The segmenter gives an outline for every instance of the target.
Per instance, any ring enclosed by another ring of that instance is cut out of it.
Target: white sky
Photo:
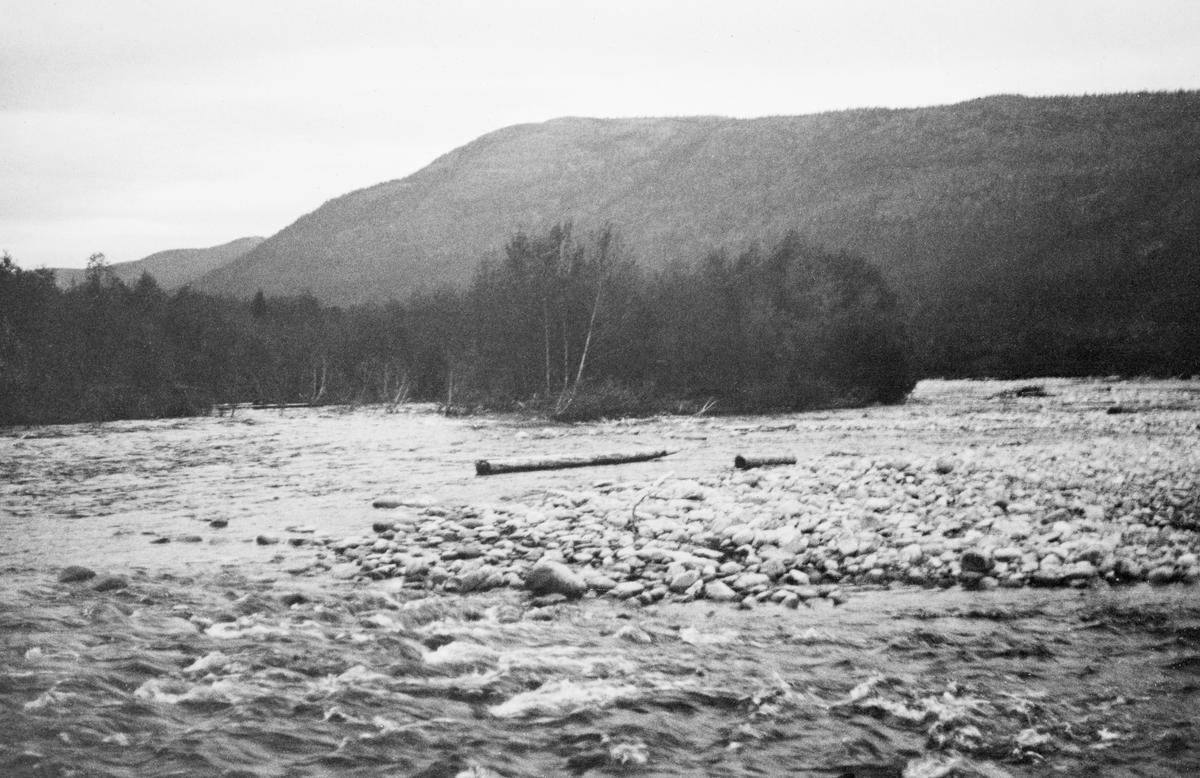
[[[331,198],[365,186],[409,175],[444,153],[499,127],[566,116],[797,115],[851,107],[935,105],[1000,93],[1043,95],[1200,88],[1200,0],[885,0],[776,1],[506,2],[169,0],[0,0],[0,244],[23,266],[82,267],[92,252],[104,251],[110,262],[130,261],[160,250],[211,246],[249,235],[271,235]]]

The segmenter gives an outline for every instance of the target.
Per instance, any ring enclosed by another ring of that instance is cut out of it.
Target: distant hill
[[[567,218],[583,229],[612,221],[645,267],[658,267],[673,260],[692,261],[716,247],[736,248],[795,229],[818,244],[857,251],[878,262],[904,295],[919,297],[942,284],[968,285],[1016,269],[1053,283],[1113,262],[1129,264],[1193,249],[1200,203],[1200,92],[1043,98],[995,96],[939,108],[853,110],[806,116],[740,120],[723,118],[565,119],[501,129],[451,152],[406,178],[337,197],[197,283],[202,290],[247,297],[260,288],[271,294],[310,292],[327,303],[344,304],[403,296],[415,288],[465,281],[483,254],[499,250],[517,227],[534,230]]]
[[[171,291],[194,282],[204,275],[241,257],[262,243],[265,238],[257,237],[245,237],[218,246],[202,249],[176,249],[159,252],[139,260],[112,264],[111,268],[121,280],[128,284],[135,284],[144,272],[149,272],[164,290]],[[83,281],[85,270],[72,268],[54,269],[59,287],[66,288]]]

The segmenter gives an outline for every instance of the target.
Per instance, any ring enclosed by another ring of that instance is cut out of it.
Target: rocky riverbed
[[[1199,769],[1200,607],[1196,597],[1200,382],[1038,381],[1038,385],[925,381],[906,406],[774,417],[685,417],[549,427],[498,417],[445,419],[421,410],[290,411],[182,421],[13,430],[1,438],[0,540],[6,547],[0,596],[0,773],[16,775],[322,775],[769,774],[895,776],[1098,774],[1176,775]],[[615,467],[474,477],[474,457],[671,448],[664,460]],[[797,464],[736,472],[734,455],[795,455]]]
[[[832,586],[860,587],[899,584],[980,588],[1137,583],[1194,583],[1200,575],[1197,462],[1191,455],[1130,471],[1119,465],[1127,452],[1106,451],[1082,464],[1063,450],[1016,458],[1006,451],[968,452],[930,461],[902,456],[864,457],[836,453],[800,465],[722,474],[699,480],[663,477],[651,482],[626,483],[601,480],[585,490],[552,490],[533,505],[441,505],[399,495],[373,501],[389,515],[373,523],[374,535],[321,540],[349,563],[336,566],[336,574],[399,579],[409,586],[440,591],[467,592],[503,586],[529,587],[530,571],[538,571],[537,593],[578,597],[588,591],[644,603],[702,598],[749,607],[768,601],[792,607],[815,596],[845,596]]]

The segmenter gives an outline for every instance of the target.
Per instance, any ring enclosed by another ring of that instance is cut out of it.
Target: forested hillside
[[[564,119],[503,129],[453,151],[412,176],[348,194],[331,201],[201,282],[199,288],[237,296],[309,293],[334,305],[405,297],[415,289],[468,282],[480,255],[498,256],[514,227],[537,231],[565,219],[584,229],[614,223],[643,267],[652,271],[674,262],[694,262],[714,249],[740,250],[794,230],[812,244],[858,253],[882,269],[909,315],[924,375],[1018,375],[1040,373],[1182,372],[1195,369],[1200,253],[1200,93],[1184,92],[1051,98],[991,97],[951,106],[902,110],[867,109],[809,116],[754,119]]]

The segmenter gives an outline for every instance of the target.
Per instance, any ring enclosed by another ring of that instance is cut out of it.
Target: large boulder
[[[539,596],[557,593],[573,598],[581,597],[588,589],[588,584],[577,574],[566,565],[555,561],[543,560],[534,565],[525,576],[525,585],[534,596]]]
[[[985,549],[972,549],[967,551],[962,555],[960,563],[961,568],[964,572],[985,574],[992,570],[994,566],[994,559],[991,553]]]
[[[96,575],[95,571],[82,566],[72,565],[63,569],[59,575],[58,582],[69,583],[80,582],[94,578]]]

